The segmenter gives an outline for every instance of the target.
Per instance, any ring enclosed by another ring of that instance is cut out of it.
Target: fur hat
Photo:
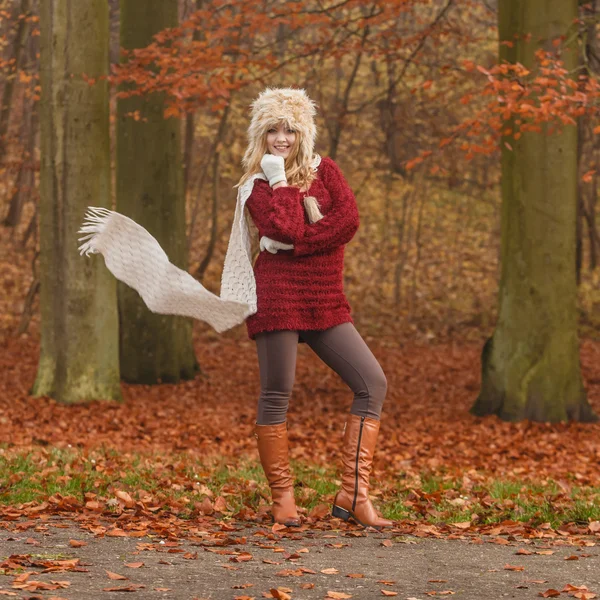
[[[282,88],[267,88],[251,103],[251,120],[248,130],[248,147],[241,162],[247,167],[249,160],[257,144],[271,127],[277,127],[282,120],[286,120],[289,126],[300,133],[301,145],[301,154],[309,160],[313,157],[317,134],[317,130],[314,118],[316,114],[316,104],[308,96],[304,89]]]

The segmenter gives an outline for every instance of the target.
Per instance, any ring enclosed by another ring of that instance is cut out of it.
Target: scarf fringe
[[[78,232],[87,234],[77,239],[82,243],[78,248],[81,255],[85,254],[87,256],[100,252],[98,245],[99,236],[105,231],[109,219],[115,212],[103,207],[88,207],[83,223]]]

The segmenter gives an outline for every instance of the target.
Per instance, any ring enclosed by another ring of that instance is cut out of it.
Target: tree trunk
[[[32,394],[50,396],[62,402],[120,398],[118,355],[118,323],[115,282],[101,261],[82,258],[78,252],[78,230],[88,205],[109,207],[110,203],[109,108],[108,85],[102,80],[92,87],[82,79],[82,72],[96,79],[108,73],[108,14],[105,0],[47,0],[40,3],[41,39],[41,94],[40,258],[41,355]]]
[[[6,154],[8,146],[7,136],[13,97],[15,87],[21,62],[22,51],[24,47],[27,35],[28,23],[25,19],[21,19],[19,22],[13,44],[14,72],[6,79],[0,103],[0,163],[2,162]],[[30,12],[30,0],[21,0],[20,8],[17,15],[24,15]]]
[[[183,154],[184,172],[184,178],[183,191],[186,201],[190,190],[190,179],[194,154],[195,120],[195,115],[192,111],[186,114],[184,130],[184,150]],[[202,8],[204,0],[193,0],[193,12],[203,9]],[[195,28],[192,35],[192,41],[198,41],[202,38],[200,28]]]
[[[577,127],[564,125],[562,132],[548,135],[548,127],[541,133],[527,132],[517,141],[511,137],[502,142],[502,269],[499,293],[499,317],[493,336],[486,342],[482,354],[482,385],[479,397],[470,411],[477,415],[495,414],[504,420],[515,421],[525,419],[548,422],[571,420],[589,421],[597,419],[587,401],[581,377],[577,326],[575,256],[577,184]],[[564,35],[569,39],[577,13],[577,0],[500,0],[499,5],[499,40],[512,40],[515,46],[500,45],[500,58],[512,63],[519,61],[530,69],[534,67],[534,53],[540,45],[551,50],[553,38]],[[563,56],[566,68],[572,71],[577,64],[577,51],[574,44]],[[513,152],[506,147],[505,141],[513,145]],[[526,41],[529,32],[532,41]]]
[[[212,188],[213,198],[211,212],[211,231],[208,246],[205,255],[202,260],[194,275],[199,281],[203,281],[204,276],[214,252],[217,240],[218,218],[219,201],[220,167],[220,151],[216,151],[213,162],[213,190]]]
[[[9,210],[3,222],[3,225],[14,228],[20,224],[23,209],[26,199],[26,195],[31,195],[34,180],[33,173],[33,168],[37,127],[37,105],[32,101],[28,104],[27,113],[26,136],[27,138],[26,145],[15,181],[14,186],[14,190],[9,205]],[[30,189],[25,190],[26,186]],[[29,182],[28,186],[25,184]]]
[[[163,117],[164,97],[161,93],[145,97],[136,96],[119,100],[117,110],[117,210],[130,217],[146,228],[158,241],[174,264],[187,270],[187,253],[180,122],[176,119]],[[192,320],[185,318],[151,313],[144,304],[136,291],[119,282],[118,286],[120,331],[121,376],[126,381],[138,383],[176,382],[183,378],[193,378],[198,368],[192,344]],[[152,36],[163,29],[178,25],[178,0],[122,0],[121,5],[121,46],[127,49],[141,48],[152,42]],[[124,115],[137,109],[143,119],[137,121]]]

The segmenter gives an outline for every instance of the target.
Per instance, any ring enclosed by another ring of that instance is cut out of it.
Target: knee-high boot
[[[293,481],[289,468],[288,447],[287,422],[274,425],[263,425],[255,424],[254,433],[257,440],[258,449],[261,463],[270,487],[273,501],[272,512],[274,521],[289,526],[300,526],[300,521],[295,505]]]
[[[350,413],[347,418],[344,435],[342,455],[343,470],[342,475],[342,485],[334,500],[332,515],[347,520],[351,517],[359,524],[379,528],[394,525],[393,521],[383,518],[379,515],[369,499],[369,477],[372,467],[373,456],[379,431],[380,421],[367,417],[363,417]]]

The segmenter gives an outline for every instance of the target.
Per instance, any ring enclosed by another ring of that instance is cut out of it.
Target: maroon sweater
[[[294,245],[294,250],[280,250],[275,254],[261,250],[253,268],[256,280],[257,312],[246,319],[249,339],[254,339],[258,332],[277,330],[323,330],[345,322],[353,322],[350,306],[343,292],[344,245],[352,239],[359,226],[359,216],[355,197],[337,164],[330,158],[326,157],[321,159],[316,178],[307,192],[300,192],[299,188],[291,186],[272,189],[267,181],[257,178],[246,205],[261,237],[266,236],[272,239]],[[302,200],[308,195],[317,197],[324,218],[313,224],[309,222]]]

